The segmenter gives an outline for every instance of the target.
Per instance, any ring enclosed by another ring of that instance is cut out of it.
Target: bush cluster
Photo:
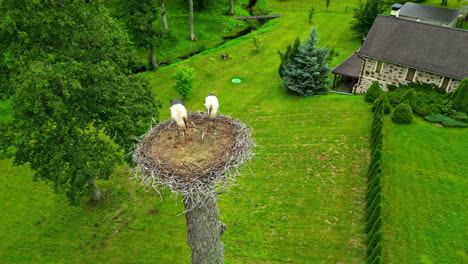
[[[382,247],[383,239],[383,235],[382,226],[383,222],[382,213],[382,166],[383,132],[383,120],[385,104],[383,97],[379,97],[373,104],[373,123],[371,129],[370,145],[371,147],[371,158],[368,171],[368,182],[366,194],[366,212],[365,210],[366,223],[365,230],[368,235],[366,240],[367,248],[367,255],[366,264],[381,263],[383,251]]]
[[[423,117],[427,120],[431,122],[437,123],[441,123],[446,127],[468,127],[468,124],[461,122],[446,116],[439,114],[435,114],[437,115],[431,115]]]
[[[398,87],[388,85],[389,91],[388,98],[392,106],[396,107],[402,103],[407,101],[415,113],[421,116],[436,114],[443,112],[450,100],[450,95],[440,89],[437,85],[419,82],[412,82],[414,83],[402,84]]]

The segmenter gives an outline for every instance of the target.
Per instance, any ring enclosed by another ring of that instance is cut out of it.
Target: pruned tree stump
[[[250,160],[254,143],[251,137],[252,130],[239,120],[219,114],[215,119],[216,129],[211,133],[206,133],[210,122],[205,112],[195,112],[188,115],[187,144],[180,144],[182,139],[178,138],[176,125],[172,120],[160,123],[149,131],[138,144],[133,157],[139,168],[136,178],[145,185],[157,188],[164,187],[168,188],[174,193],[181,194],[184,202],[188,233],[188,243],[192,250],[192,262],[197,264],[206,263],[223,263],[224,247],[220,238],[227,226],[219,221],[219,212],[217,206],[217,190],[226,188],[237,177],[244,162]]]
[[[221,56],[222,59],[225,60],[229,59],[229,55],[227,53],[223,53]]]

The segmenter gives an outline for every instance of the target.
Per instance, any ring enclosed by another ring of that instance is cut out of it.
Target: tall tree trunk
[[[190,37],[192,41],[195,41],[194,27],[193,22],[193,0],[189,0],[189,15],[190,31]]]
[[[165,0],[161,0],[162,9],[161,9],[162,22],[164,30],[168,30],[168,26],[167,21],[165,5]]]
[[[151,65],[153,70],[157,70],[159,67],[156,59],[155,52],[155,48],[153,47],[150,48],[150,53]]]
[[[90,190],[91,194],[91,199],[95,201],[96,201],[100,200],[102,195],[101,192],[96,184],[93,179],[87,179],[87,184]]]
[[[448,0],[442,0],[441,3],[441,5],[446,6],[447,6],[447,4]]]
[[[234,15],[234,0],[230,0],[230,14],[231,16]]]
[[[213,197],[210,196],[202,197],[207,199],[202,205],[198,204],[198,206],[194,200],[190,199],[184,202],[186,210],[189,210],[185,213],[188,232],[188,243],[192,250],[192,255],[191,260],[192,264],[222,264],[224,257],[224,247],[221,240],[221,236],[224,232],[226,228],[224,224],[220,222],[216,196],[213,190]]]

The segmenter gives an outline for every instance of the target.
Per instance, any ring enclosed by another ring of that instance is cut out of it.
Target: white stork
[[[214,123],[214,128],[216,128],[215,120],[219,107],[219,102],[216,96],[211,93],[206,97],[205,102],[205,106],[208,112],[208,117],[210,121]],[[209,124],[208,127],[208,132],[210,132],[209,128]]]
[[[174,100],[170,101],[171,105],[170,109],[171,113],[171,119],[175,122],[177,126],[177,130],[179,138],[180,138],[180,133],[179,129],[183,130],[184,137],[185,141],[186,139],[187,119],[188,117],[186,109],[183,104],[183,103],[180,98],[175,98]]]

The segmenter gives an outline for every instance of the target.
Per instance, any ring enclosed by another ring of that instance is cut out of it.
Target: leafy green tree
[[[193,84],[194,72],[192,68],[187,66],[181,66],[176,72],[173,77],[176,81],[176,82],[173,87],[179,94],[182,98],[186,98],[191,92],[193,87]]]
[[[11,98],[12,117],[8,124],[8,137],[0,139],[9,143],[10,148],[14,148],[13,155],[15,165],[29,164],[34,173],[35,179],[41,179],[52,183],[55,190],[65,194],[71,203],[79,203],[84,195],[91,194],[93,199],[100,199],[100,192],[94,180],[108,178],[116,164],[123,162],[123,152],[129,153],[135,142],[134,138],[144,133],[151,122],[151,118],[158,118],[158,106],[147,80],[140,76],[130,75],[127,69],[131,56],[128,37],[111,18],[100,1],[77,0],[59,1],[52,0],[36,1],[25,1],[20,5],[14,0],[5,0],[0,2],[0,24],[2,28],[0,32],[0,52],[3,58],[10,58],[1,62],[7,71],[1,73],[5,88],[4,98]]]
[[[460,83],[457,88],[453,93],[451,102],[452,104],[452,108],[458,111],[468,114],[468,78],[464,78]]]
[[[364,100],[367,102],[372,103],[380,96],[384,93],[380,87],[378,81],[374,81],[370,87],[369,87],[364,96]]]
[[[291,59],[289,63],[284,66],[284,71],[282,81],[283,86],[291,93],[303,96],[308,96],[316,94],[326,94],[328,91],[327,84],[328,86],[328,74],[330,73],[330,69],[327,64],[327,60],[329,53],[328,47],[316,47],[317,40],[316,35],[316,29],[313,28],[309,37],[304,44],[300,46],[295,57]]]
[[[299,37],[297,37],[293,45],[289,44],[285,53],[278,52],[279,55],[281,60],[278,70],[278,72],[281,78],[283,77],[284,69],[285,65],[287,65],[291,60],[291,59],[295,57],[300,46],[300,41]]]
[[[159,11],[161,13],[157,0],[126,0],[124,1],[120,1],[119,10],[119,18],[124,21],[130,36],[136,47],[141,48],[149,49],[149,56],[152,69],[156,70],[159,68],[154,50],[158,47],[159,39],[164,37],[163,32],[154,28],[153,24],[158,18]],[[165,8],[164,13],[165,15]]]
[[[351,23],[351,29],[360,35],[360,36],[365,37],[370,29],[374,21],[378,14],[382,13],[385,9],[384,0],[359,0],[358,7],[354,11],[353,18],[355,19]]]
[[[165,0],[160,0],[161,2],[161,15],[163,27],[163,29],[167,31],[169,29],[167,21],[167,17],[165,5]]]

